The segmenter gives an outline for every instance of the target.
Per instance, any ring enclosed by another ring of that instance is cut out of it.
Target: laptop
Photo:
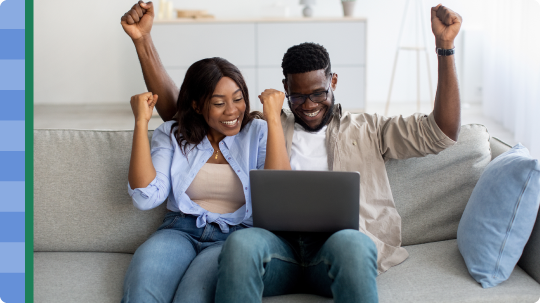
[[[253,218],[253,226],[273,231],[329,232],[334,232],[344,229],[359,229],[360,174],[356,172],[277,170],[251,170],[250,175]]]

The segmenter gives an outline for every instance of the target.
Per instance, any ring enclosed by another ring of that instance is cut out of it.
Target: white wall
[[[34,1],[35,21],[34,53],[35,57],[35,104],[68,103],[72,104],[101,103],[126,103],[130,96],[146,90],[135,51],[130,39],[124,33],[120,24],[120,17],[136,2],[125,0],[108,1],[102,0],[86,1],[60,0]],[[356,4],[355,15],[368,18],[367,63],[367,103],[386,101],[401,22],[406,1],[398,0],[380,0],[376,1],[358,0]],[[252,18],[263,17],[267,8],[277,2],[289,7],[291,16],[300,16],[302,8],[296,0],[273,1],[269,0],[203,0],[197,1],[173,0],[175,8],[206,9],[218,18]],[[416,100],[416,54],[401,51],[392,98],[393,102],[408,102]],[[484,0],[448,0],[444,4],[460,13],[464,17],[463,31],[470,29],[477,32],[482,30]],[[430,7],[439,3],[434,0],[425,0],[424,5],[425,19],[424,28],[427,40],[434,90],[436,86],[436,57],[434,53],[434,41],[429,22]],[[340,0],[319,0],[314,7],[314,16],[342,16]],[[403,32],[404,44],[410,45],[415,42],[415,18],[412,9]],[[422,98],[426,102],[430,99],[428,95],[425,56],[421,54]],[[470,58],[478,57],[476,47],[461,47],[457,41],[457,52],[458,68],[463,67],[463,51],[470,48],[473,53]],[[468,60],[466,71],[474,76],[468,77],[475,79],[474,73],[482,67],[475,68],[475,60]],[[477,87],[467,88],[468,83],[462,83],[462,92],[476,92]],[[464,96],[465,102],[472,97]],[[334,33],[339,36],[348,33]],[[465,79],[468,75],[459,75]]]

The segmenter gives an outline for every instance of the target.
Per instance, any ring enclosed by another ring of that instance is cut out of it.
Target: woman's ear
[[[198,114],[202,114],[201,113],[199,109],[195,100],[193,100],[192,103],[192,107]]]

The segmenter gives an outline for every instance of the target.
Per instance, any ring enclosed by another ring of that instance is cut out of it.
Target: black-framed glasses
[[[298,106],[303,104],[306,100],[308,97],[312,102],[316,103],[320,103],[326,101],[330,90],[331,84],[331,80],[327,90],[306,95],[307,94],[302,94],[286,95],[287,98],[292,105]],[[332,79],[333,74],[332,73],[330,79]]]

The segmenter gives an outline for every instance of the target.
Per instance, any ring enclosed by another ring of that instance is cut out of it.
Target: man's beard
[[[291,110],[295,118],[295,122],[302,126],[306,131],[311,132],[317,132],[319,131],[329,122],[333,115],[334,106],[335,102],[335,98],[333,94],[332,95],[332,102],[330,107],[326,110],[325,115],[321,121],[321,123],[313,128],[309,127],[295,112],[292,108],[292,105],[290,101],[288,102]]]

